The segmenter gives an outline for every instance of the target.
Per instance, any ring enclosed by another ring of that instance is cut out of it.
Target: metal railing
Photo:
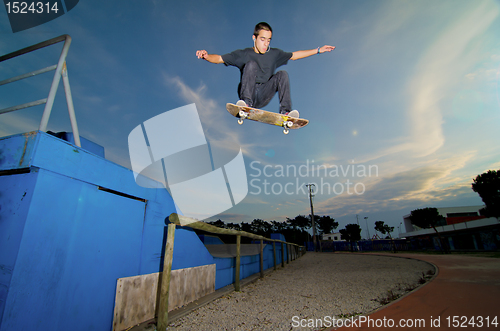
[[[55,70],[54,76],[49,93],[47,98],[34,101],[6,108],[0,110],[0,114],[6,113],[34,106],[44,104],[45,106],[39,128],[40,131],[47,132],[47,126],[54,102],[55,97],[61,77],[62,77],[71,125],[76,146],[81,147],[80,139],[69,82],[66,64],[66,58],[72,38],[68,35],[63,35],[34,45],[33,45],[5,55],[0,56],[0,62],[2,62],[45,47],[65,41],[57,64],[44,68],[0,81],[0,86],[45,73],[50,71]]]

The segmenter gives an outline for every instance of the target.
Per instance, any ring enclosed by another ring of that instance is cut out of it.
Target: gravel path
[[[319,253],[309,253],[261,279],[254,283],[242,288],[241,292],[233,292],[216,300],[169,325],[168,330],[318,330],[322,328],[305,328],[297,327],[302,319],[317,319],[347,317],[360,314],[364,315],[382,306],[381,301],[393,295],[401,295],[413,288],[419,286],[423,275],[434,274],[434,267],[425,262],[402,258],[370,255]]]

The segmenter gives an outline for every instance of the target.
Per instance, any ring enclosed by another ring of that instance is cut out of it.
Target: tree
[[[320,231],[320,234],[331,233],[333,229],[335,229],[338,227],[339,223],[329,216],[318,216],[320,217],[315,217],[315,220],[317,224]]]
[[[412,224],[424,229],[429,228],[433,228],[437,235],[438,235],[441,248],[444,251],[448,253],[447,246],[443,244],[442,238],[439,232],[437,231],[436,226],[445,225],[445,218],[439,214],[437,208],[424,208],[422,209],[417,209],[412,211],[409,218]]]
[[[242,223],[241,224],[241,231],[247,232],[251,233],[253,230],[252,225],[248,223],[244,222]]]
[[[355,242],[361,239],[361,229],[359,225],[357,224],[348,224],[344,227],[346,228],[339,231],[341,234],[341,239],[345,240],[350,242],[351,250],[352,251],[354,251],[353,246],[354,242]]]
[[[480,214],[489,217],[495,217],[500,220],[500,170],[497,171],[493,170],[488,171],[479,175],[475,178],[473,183],[472,188],[474,192],[478,193],[485,205],[485,207],[480,210]]]
[[[219,219],[216,221],[207,222],[207,224],[208,224],[221,228],[226,228],[226,226],[224,222],[221,220]]]
[[[225,227],[229,229],[236,230],[240,231],[241,229],[241,225],[237,223],[227,223]]]
[[[394,253],[396,253],[396,247],[395,245],[392,237],[391,234],[394,230],[394,227],[392,227],[384,223],[384,221],[376,221],[375,224],[375,230],[385,235],[387,234],[389,237],[390,238]]]
[[[272,225],[269,223],[261,219],[254,219],[251,224],[252,231],[251,232],[262,236],[269,237],[270,234],[272,230]]]
[[[299,215],[292,219],[287,218],[287,222],[293,227],[302,229],[302,230],[311,228],[311,225],[310,218],[307,217],[302,215]]]
[[[304,229],[311,228],[310,221],[311,220],[304,216],[300,215],[293,219],[286,218],[288,219],[282,222],[272,221],[268,222],[261,219],[255,219],[250,223],[243,222],[241,223],[226,223],[221,220],[213,221],[207,223],[221,228],[225,228],[257,234],[269,238],[272,233],[280,233],[284,235],[287,241],[301,245],[310,240],[311,235]],[[218,235],[225,243],[235,242],[235,235]],[[242,242],[246,242],[250,243],[253,239],[245,237],[241,237]],[[209,234],[209,232],[198,230],[194,230],[200,234]]]
[[[288,228],[288,225],[285,220],[285,222],[279,222],[274,220],[272,221],[271,222],[272,228],[272,232],[276,233],[280,233],[284,231],[284,230]]]

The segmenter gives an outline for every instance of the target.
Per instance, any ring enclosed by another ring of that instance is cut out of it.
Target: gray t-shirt
[[[234,66],[242,70],[245,64],[251,60],[255,61],[258,65],[260,69],[256,79],[256,83],[264,83],[268,81],[278,67],[286,64],[293,54],[290,52],[285,52],[280,49],[272,48],[267,52],[263,54],[256,53],[253,48],[248,48],[237,50],[221,56],[226,66]]]

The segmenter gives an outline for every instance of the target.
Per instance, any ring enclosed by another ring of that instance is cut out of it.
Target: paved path
[[[391,329],[391,320],[394,321],[394,327],[400,328],[406,325],[405,329],[418,330],[456,330],[461,329],[492,330],[500,330],[500,258],[477,257],[465,255],[438,255],[399,253],[395,256],[413,258],[433,263],[438,269],[438,274],[431,282],[412,293],[369,315],[360,317],[364,322],[358,319],[357,326],[341,327],[336,330],[386,330]],[[393,256],[395,254],[381,254]],[[468,322],[475,321],[475,325]]]

